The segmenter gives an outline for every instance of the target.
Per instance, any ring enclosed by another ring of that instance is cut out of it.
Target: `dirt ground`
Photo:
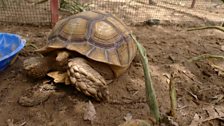
[[[181,126],[186,126],[203,119],[203,125],[214,126],[223,126],[224,124],[222,119],[224,111],[222,107],[224,104],[224,85],[223,66],[217,68],[217,66],[223,65],[223,61],[213,60],[209,60],[190,62],[186,60],[199,55],[204,54],[224,55],[223,49],[221,48],[224,44],[224,33],[215,30],[193,31],[185,31],[190,25],[169,25],[163,26],[160,25],[156,26],[147,26],[131,27],[139,40],[146,48],[150,66],[152,70],[152,76],[161,114],[165,115],[170,111],[169,82],[172,79],[176,86],[177,96],[177,110],[176,117],[172,119]],[[25,58],[38,55],[33,52],[34,47],[26,46],[19,55],[17,61],[10,67],[0,74],[0,126],[7,126],[7,120],[14,120],[14,124],[23,124],[27,126],[76,126],[74,125],[85,126],[91,125],[96,126],[115,126],[123,122],[126,115],[132,115],[132,119],[140,119],[149,120],[150,115],[145,96],[145,90],[143,70],[138,55],[133,61],[128,71],[109,86],[110,94],[110,101],[99,103],[75,90],[73,87],[69,86],[58,85],[55,93],[51,95],[47,101],[32,107],[24,107],[18,104],[18,98],[28,89],[50,78],[45,78],[42,80],[34,80],[26,76],[22,68],[22,63]],[[1,32],[17,33],[22,36],[29,42],[35,44],[38,48],[45,44],[47,36],[51,28],[43,27],[22,26],[6,25],[0,25]],[[96,113],[97,118],[91,122],[83,120],[84,109],[89,100],[91,100],[96,109]],[[171,73],[174,73],[175,79],[169,78]],[[218,112],[219,118],[217,117]]]

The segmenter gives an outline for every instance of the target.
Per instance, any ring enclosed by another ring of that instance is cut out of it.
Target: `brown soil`
[[[170,107],[168,77],[174,71],[177,77],[174,81],[177,87],[177,116],[173,120],[182,126],[190,125],[196,113],[204,117],[208,116],[203,108],[210,106],[224,105],[223,97],[218,100],[214,97],[223,95],[224,91],[224,77],[218,74],[211,66],[211,61],[201,61],[189,63],[188,59],[199,55],[208,53],[211,54],[224,55],[220,47],[224,45],[224,33],[214,30],[194,31],[190,32],[185,30],[189,27],[185,25],[184,27],[180,26],[158,26],[148,27],[150,26],[133,27],[133,30],[142,44],[146,48],[155,89],[158,99],[159,108],[162,114],[169,112]],[[33,107],[23,107],[18,104],[18,98],[28,89],[49,79],[48,77],[42,80],[34,80],[25,76],[22,67],[22,61],[26,58],[38,55],[33,52],[33,47],[28,46],[20,53],[18,59],[15,63],[0,74],[0,126],[7,126],[7,119],[13,119],[15,124],[19,124],[26,122],[26,126],[73,126],[77,125],[82,126],[86,126],[91,125],[91,123],[83,120],[84,107],[91,99],[96,109],[97,117],[92,123],[95,126],[114,126],[124,122],[124,117],[129,113],[136,119],[140,119],[149,120],[149,109],[145,101],[145,91],[143,70],[138,57],[135,58],[130,68],[126,73],[116,80],[109,86],[110,94],[110,101],[101,103],[97,102],[90,98],[85,96],[77,91],[72,87],[68,86],[58,85],[55,93],[49,97],[49,99],[41,104]],[[0,28],[2,32],[16,33],[24,37],[27,41],[40,47],[44,45],[46,41],[46,37],[51,28],[24,26],[1,25]],[[204,123],[204,125],[223,125],[223,122],[219,120],[212,120]]]

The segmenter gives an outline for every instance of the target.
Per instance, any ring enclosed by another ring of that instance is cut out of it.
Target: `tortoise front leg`
[[[109,92],[108,91],[108,87],[105,80],[103,76],[102,76],[95,70],[89,65],[88,65],[86,60],[82,58],[76,58],[69,60],[68,67],[69,67],[67,72],[70,80],[73,85],[75,85],[76,89],[82,92],[86,95],[94,97],[95,99],[99,101],[108,99]]]

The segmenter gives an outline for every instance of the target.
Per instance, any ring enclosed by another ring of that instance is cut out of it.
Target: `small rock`
[[[130,121],[132,118],[132,114],[130,113],[126,113],[128,114],[124,117],[125,121]]]
[[[221,48],[222,51],[224,51],[224,45],[222,45]]]
[[[88,120],[92,122],[96,117],[96,111],[94,106],[90,100],[89,102],[86,106],[86,109],[84,113],[84,120]]]

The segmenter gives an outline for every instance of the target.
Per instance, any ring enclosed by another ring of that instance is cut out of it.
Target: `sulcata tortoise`
[[[123,22],[113,15],[102,11],[85,11],[71,16],[66,18],[59,21],[52,30],[48,37],[47,45],[37,50],[36,51],[42,54],[45,57],[34,57],[24,60],[24,68],[29,76],[37,78],[42,77],[47,75],[53,78],[56,83],[62,83],[74,85],[76,89],[80,91],[89,96],[93,97],[97,100],[104,100],[108,98],[108,84],[121,75],[126,71],[136,54],[137,47],[134,41],[131,37],[131,32]]]

